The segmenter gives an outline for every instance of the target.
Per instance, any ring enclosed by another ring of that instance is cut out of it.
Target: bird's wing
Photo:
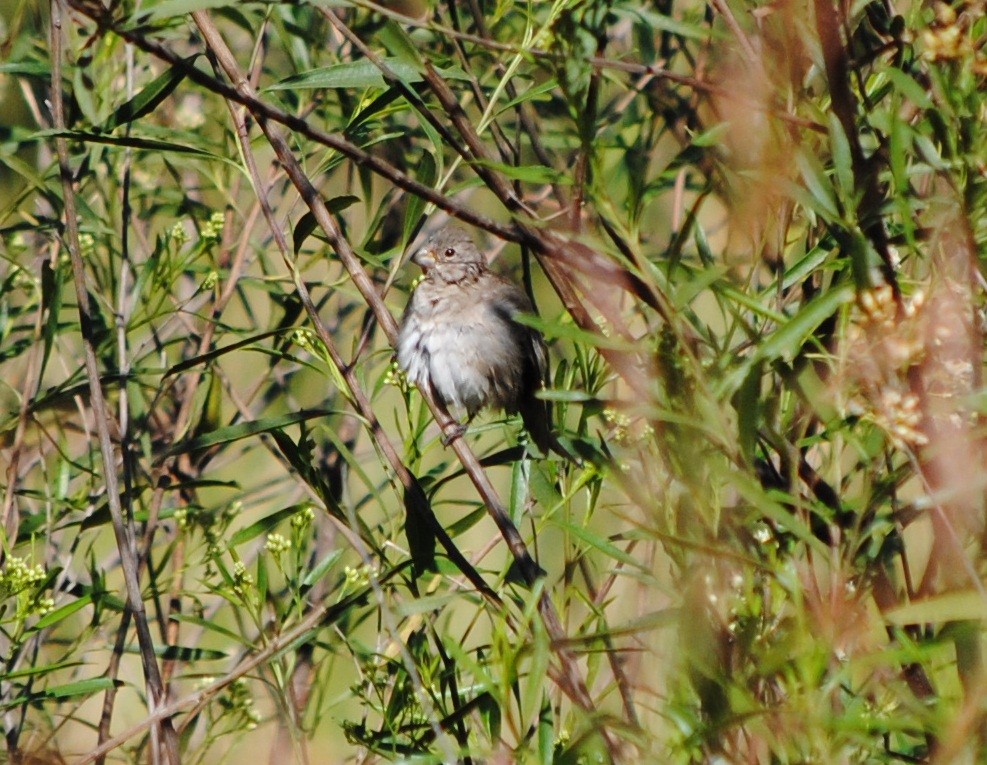
[[[548,365],[547,350],[541,334],[535,329],[520,323],[515,319],[519,313],[534,314],[535,312],[531,302],[525,293],[513,283],[498,276],[496,281],[497,299],[490,301],[494,312],[507,324],[518,346],[523,351],[526,363],[525,377],[531,376],[524,381],[536,389],[547,383]]]

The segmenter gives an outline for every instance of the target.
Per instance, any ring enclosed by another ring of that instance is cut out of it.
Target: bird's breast
[[[398,361],[411,380],[421,385],[430,382],[434,390],[448,405],[463,408],[471,415],[486,405],[515,410],[518,389],[521,383],[521,356],[513,334],[505,322],[489,309],[482,297],[471,290],[444,295],[445,290],[422,290],[424,283],[414,295],[399,336]]]

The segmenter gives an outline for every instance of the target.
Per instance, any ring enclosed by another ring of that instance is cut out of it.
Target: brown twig
[[[856,122],[857,102],[850,85],[849,74],[849,58],[840,35],[842,11],[834,7],[832,0],[814,0],[815,21],[822,49],[833,110],[848,141],[855,184],[862,193],[857,212],[862,230],[870,240],[881,261],[881,269],[884,280],[891,288],[900,308],[901,294],[880,209],[883,199],[876,167],[865,158]]]
[[[144,607],[138,574],[136,540],[132,522],[124,517],[116,471],[116,457],[109,430],[109,414],[101,388],[94,336],[94,327],[81,251],[75,194],[67,141],[64,137],[56,137],[55,143],[62,184],[67,246],[71,262],[80,322],[84,360],[89,386],[89,397],[99,441],[103,472],[113,529],[124,575],[128,609],[134,620],[149,701],[149,711],[153,714],[165,701],[164,690]],[[52,106],[55,129],[64,131],[66,126],[62,90],[61,66],[62,62],[62,12],[60,0],[51,0]],[[179,765],[180,759],[177,736],[169,720],[163,719],[155,726],[152,738],[158,739],[168,761],[175,765]],[[155,745],[154,759],[159,756]]]

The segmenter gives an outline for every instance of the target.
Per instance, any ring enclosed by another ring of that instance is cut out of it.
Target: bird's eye
[[[455,251],[453,248],[449,248],[445,250],[444,255],[447,258],[451,258],[455,255]]]

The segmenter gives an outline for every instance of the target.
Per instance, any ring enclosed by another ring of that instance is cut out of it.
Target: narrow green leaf
[[[311,506],[307,502],[292,505],[270,514],[234,534],[229,541],[230,546],[236,547],[269,531],[283,521]]]
[[[940,624],[946,622],[965,620],[987,620],[987,602],[981,592],[974,590],[958,591],[921,599],[893,609],[883,614],[884,618],[888,623],[900,625],[919,624]]]
[[[265,89],[269,91],[311,89],[364,88],[385,88],[387,83],[380,69],[370,60],[358,60],[319,68],[291,76]],[[419,69],[397,58],[384,58],[383,62],[401,81],[409,84],[422,81],[422,76]]]
[[[667,32],[688,39],[707,40],[711,38],[722,37],[722,33],[697,19],[697,23],[693,24],[678,20],[670,16],[631,5],[626,7],[616,6],[612,11],[615,15],[636,17],[654,32]]]
[[[420,71],[423,66],[422,56],[419,44],[415,42],[403,26],[392,20],[388,20],[377,34],[380,41],[395,60],[409,67]]]
[[[227,443],[285,427],[305,421],[329,416],[337,412],[331,410],[315,409],[317,410],[305,410],[280,416],[225,427],[198,437],[181,441],[168,449],[159,459],[163,459],[176,454],[200,450],[218,444]]]
[[[299,220],[293,231],[293,249],[296,256],[306,240],[312,234],[320,231],[317,221],[311,212],[306,212]],[[330,214],[336,215],[356,203],[360,201],[359,197],[352,195],[342,195],[330,199],[325,202],[326,207]],[[317,238],[327,241],[322,235]]]
[[[215,9],[230,6],[237,6],[245,4],[240,0],[165,0],[150,7],[144,6],[136,17],[135,22],[139,25],[160,21],[173,17],[186,15],[197,11]]]
[[[302,581],[302,586],[308,588],[313,586],[326,575],[339,559],[342,555],[343,549],[337,549],[331,551],[309,571]]]
[[[117,127],[137,120],[150,113],[172,93],[186,76],[183,69],[178,66],[173,66],[142,89],[138,94],[116,109],[103,125],[104,130],[111,131]],[[191,66],[200,54],[197,53],[184,59],[184,64]]]
[[[556,525],[602,553],[616,561],[636,569],[644,570],[644,567],[640,561],[618,547],[609,540],[584,527],[576,525],[558,518]]]
[[[413,195],[408,201],[403,225],[402,242],[407,244],[417,229],[426,205],[425,200],[420,197]],[[437,176],[437,169],[434,157],[430,152],[424,151],[416,169],[415,176],[416,180],[429,187],[434,186]]]
[[[551,101],[552,97],[559,87],[557,79],[552,78],[526,89],[515,98],[508,101],[499,107],[498,114],[505,112],[516,106],[530,101],[537,102]]]
[[[834,170],[840,186],[847,200],[852,202],[855,188],[855,179],[849,142],[842,125],[834,113],[829,114],[829,130]]]
[[[550,167],[539,165],[515,166],[498,162],[482,160],[474,160],[474,164],[495,170],[507,178],[524,182],[540,184],[561,184],[566,185],[571,183],[571,178]]]
[[[44,616],[33,626],[32,631],[37,631],[42,630],[64,619],[88,605],[92,602],[92,594],[90,593],[76,599],[50,612]]]
[[[929,109],[934,108],[934,104],[930,98],[926,89],[898,67],[890,66],[883,70],[883,74],[887,76],[897,90],[906,98],[921,109]]]
[[[179,374],[197,366],[204,365],[222,356],[242,348],[253,345],[270,337],[294,332],[298,327],[280,327],[276,329],[251,336],[243,340],[213,350],[207,353],[184,360],[167,369],[164,373],[165,377]]]
[[[49,78],[51,73],[50,66],[45,62],[8,62],[4,63],[0,63],[0,74],[8,74],[16,76],[36,76]]]
[[[831,222],[840,220],[840,214],[831,183],[818,159],[813,155],[803,152],[796,154],[796,162],[813,202],[812,209],[816,212],[821,214]]]
[[[45,130],[36,132],[35,137],[41,139],[63,137],[85,143],[91,143],[128,148],[132,148],[156,152],[165,152],[194,155],[213,160],[222,160],[235,165],[230,159],[213,154],[202,149],[173,142],[130,135],[112,135],[89,131],[55,130]]]
[[[27,703],[35,703],[47,701],[58,701],[79,696],[88,696],[115,687],[123,687],[124,681],[114,680],[107,677],[99,677],[65,684],[46,689],[42,691],[16,697],[0,705],[0,709],[8,709],[15,708]]]
[[[763,362],[771,362],[778,359],[792,360],[800,351],[806,340],[819,325],[841,307],[853,298],[854,292],[852,285],[845,284],[833,287],[801,308],[799,312],[766,338],[755,348],[754,352],[728,374],[718,386],[718,393],[722,396],[730,396],[734,393],[754,367]]]
[[[731,123],[727,122],[723,122],[712,127],[692,137],[690,141],[691,145],[701,147],[717,146],[721,145],[725,136],[731,131],[735,129]]]
[[[172,614],[170,617],[171,620],[195,625],[216,633],[243,645],[250,646],[254,646],[254,640],[246,638],[226,628],[219,625],[213,620],[201,618],[192,615],[178,614]]]
[[[4,681],[10,681],[24,677],[39,676],[70,667],[81,666],[85,663],[81,661],[67,661],[58,663],[32,666],[11,672],[4,672],[3,677]]]

